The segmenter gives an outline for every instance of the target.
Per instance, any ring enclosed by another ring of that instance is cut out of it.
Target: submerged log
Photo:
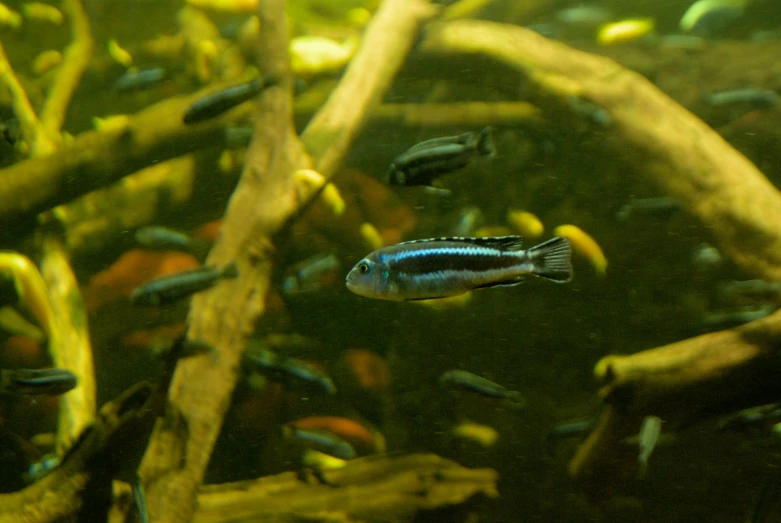
[[[609,494],[637,472],[637,452],[618,442],[637,433],[643,418],[649,415],[659,416],[669,428],[691,424],[715,415],[730,413],[740,409],[781,400],[781,311],[771,316],[734,329],[711,333],[661,347],[626,356],[612,355],[604,358],[595,366],[595,375],[602,385],[600,394],[606,406],[597,427],[580,448],[570,464],[570,472],[587,491],[595,495]]]
[[[451,461],[427,453],[402,456],[377,456],[351,461],[345,468],[325,473],[330,485],[303,483],[293,471],[252,481],[204,487],[199,494],[194,522],[225,522],[239,520],[249,522],[276,522],[321,521],[395,523],[416,521],[424,512],[461,507],[459,518],[449,517],[448,521],[467,520],[472,501],[499,497],[496,489],[497,473],[491,469],[467,469]]]

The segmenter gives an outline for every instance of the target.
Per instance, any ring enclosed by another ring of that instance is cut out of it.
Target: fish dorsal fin
[[[523,243],[523,237],[516,235],[507,235],[509,236],[486,237],[445,237],[426,239],[414,240],[400,243],[400,245],[422,243],[440,241],[467,243],[479,246],[498,249],[504,251],[516,251],[521,250]]]

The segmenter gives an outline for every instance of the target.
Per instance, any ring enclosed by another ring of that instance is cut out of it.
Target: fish
[[[484,223],[485,219],[483,213],[477,206],[467,206],[458,210],[458,219],[455,225],[449,230],[453,237],[465,237],[474,235],[474,231]]]
[[[781,296],[781,282],[769,282],[762,280],[746,280],[742,281],[733,281],[724,283],[719,286],[719,292],[724,298],[729,300],[753,298],[755,299],[778,300]]]
[[[667,197],[651,197],[636,199],[632,198],[617,211],[616,216],[617,221],[622,222],[629,220],[635,214],[661,216],[666,217],[679,211],[684,207],[683,202],[673,198]]]
[[[146,492],[139,474],[132,483],[132,491],[134,506],[139,523],[149,523],[150,520]]]
[[[150,88],[163,81],[166,76],[166,70],[160,67],[142,68],[131,67],[125,71],[125,73],[117,79],[113,85],[114,89],[120,91],[130,91]]]
[[[377,453],[382,453],[386,451],[386,444],[384,436],[375,429],[366,426],[352,419],[335,416],[311,416],[290,421],[287,425],[299,429],[318,429],[327,431],[347,441],[362,455]]]
[[[556,237],[527,250],[522,250],[522,238],[518,236],[467,238],[438,238],[405,242],[375,250],[357,263],[347,275],[346,285],[349,290],[361,296],[385,300],[402,301],[441,298],[463,294],[471,290],[496,286],[510,286],[522,283],[527,275],[533,275],[560,283],[566,283],[572,279],[571,252],[569,241],[565,238]]]
[[[76,376],[68,370],[57,368],[47,369],[24,369],[0,370],[0,390],[14,394],[37,395],[61,395],[75,388],[78,383]]]
[[[320,253],[294,265],[282,282],[282,292],[287,295],[301,294],[318,290],[323,286],[323,281],[339,269],[340,265],[339,259],[333,253]]]
[[[498,431],[492,427],[466,420],[453,427],[450,432],[452,436],[459,439],[468,440],[478,444],[484,448],[490,448],[494,446],[499,437]]]
[[[739,104],[755,108],[764,108],[777,106],[779,102],[779,96],[775,91],[766,89],[744,88],[705,94],[703,98],[708,105],[715,106],[734,105]]]
[[[61,457],[54,454],[46,454],[37,461],[31,464],[24,476],[25,482],[29,484],[33,483],[48,475],[61,464]]]
[[[394,159],[389,168],[387,177],[389,185],[420,186],[430,186],[435,179],[442,175],[464,168],[477,156],[494,157],[496,152],[489,126],[478,133],[470,132],[455,136],[437,138],[418,143]]]
[[[291,358],[281,358],[274,352],[263,349],[247,355],[245,359],[249,367],[273,380],[292,385],[296,381],[317,387],[330,396],[338,392],[332,379],[314,366],[302,360]]]
[[[638,40],[652,33],[655,28],[655,21],[651,18],[644,18],[640,19],[630,19],[604,24],[598,29],[596,39],[598,44],[605,45],[613,45],[626,43]]]
[[[130,296],[131,304],[139,306],[159,306],[173,303],[188,297],[195,293],[208,289],[223,278],[235,278],[239,275],[235,264],[231,264],[222,270],[211,267],[203,267],[166,276],[150,281],[133,290]]]
[[[702,320],[702,326],[711,329],[721,329],[731,327],[758,320],[766,317],[779,309],[778,305],[769,305],[757,307],[745,307],[735,311],[710,313],[704,316]]]
[[[550,430],[547,432],[546,437],[550,439],[559,439],[584,435],[592,430],[596,427],[598,421],[597,417],[592,417],[590,418],[565,421],[557,424]]]
[[[574,225],[562,225],[553,230],[554,235],[568,238],[576,252],[577,252],[589,260],[598,275],[604,276],[607,268],[608,262],[604,253],[598,243],[593,238],[578,227]]]
[[[147,249],[159,251],[174,251],[203,254],[208,247],[203,241],[194,239],[185,233],[164,227],[160,226],[148,226],[135,230],[134,239],[138,245]]]
[[[742,410],[723,419],[719,423],[719,430],[727,432],[758,432],[767,432],[770,426],[774,425],[781,422],[781,404],[776,403],[772,403]]]
[[[196,100],[186,109],[183,118],[183,124],[190,125],[199,123],[219,116],[240,104],[253,98],[266,88],[277,85],[278,81],[273,75],[259,77],[250,81],[231,86]]]
[[[451,388],[466,390],[472,392],[491,398],[507,400],[518,408],[524,408],[527,402],[519,392],[510,390],[501,385],[482,377],[467,371],[461,370],[450,370],[445,372],[440,376],[439,381],[440,385]]]
[[[724,258],[718,249],[711,245],[705,242],[701,243],[693,250],[691,260],[692,264],[697,271],[704,271],[713,270],[719,268],[724,262]]]
[[[607,127],[612,124],[613,118],[607,110],[593,103],[573,95],[567,96],[567,104],[574,114],[602,127]]]
[[[321,429],[303,429],[288,425],[284,425],[282,430],[284,437],[290,441],[295,441],[307,447],[337,458],[347,460],[353,459],[358,456],[353,446],[345,440],[328,431]]]
[[[679,26],[682,31],[705,36],[716,34],[726,28],[738,18],[742,16],[749,0],[698,0],[689,7],[680,20]]]
[[[108,52],[111,58],[116,62],[121,65],[125,67],[129,67],[132,65],[133,59],[132,55],[125,49],[121,47],[119,43],[114,39],[110,39],[107,45]]]
[[[544,231],[544,226],[542,222],[537,216],[530,212],[513,209],[508,209],[506,216],[507,221],[521,236],[532,238],[536,238],[542,235]]]
[[[661,432],[662,420],[656,416],[648,416],[643,419],[639,435],[638,448],[639,446],[638,463],[640,467],[639,473],[641,477],[645,475],[647,468],[648,461],[658,441]]]

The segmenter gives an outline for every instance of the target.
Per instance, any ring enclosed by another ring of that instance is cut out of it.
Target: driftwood
[[[349,462],[346,467],[325,474],[331,485],[303,483],[295,473],[289,472],[252,481],[204,487],[198,495],[198,505],[194,522],[226,522],[230,521],[263,522],[337,521],[346,523],[367,521],[394,523],[417,521],[422,512],[453,508],[479,498],[497,498],[497,473],[491,469],[467,469],[451,461],[427,453],[402,456],[375,456]],[[463,508],[463,520],[467,521],[468,507]]]
[[[96,411],[96,391],[95,376],[86,313],[77,282],[70,267],[67,254],[61,242],[52,236],[43,239],[43,254],[41,264],[41,273],[48,289],[48,297],[54,311],[53,318],[53,327],[56,333],[56,338],[49,346],[54,367],[70,370],[78,378],[78,387],[62,396],[60,402],[56,447],[59,454],[63,453],[94,420]]]
[[[152,106],[130,117],[126,125],[119,128],[85,132],[49,156],[31,158],[0,170],[0,217],[3,221],[2,233],[9,234],[16,229],[15,224],[92,191],[109,185],[124,177],[148,166],[151,159],[161,161],[181,156],[187,153],[222,144],[226,122],[249,114],[251,108],[248,103],[238,107],[222,117],[194,126],[185,126],[181,120],[185,110],[192,102],[216,87],[211,87],[196,94],[168,99]]]
[[[530,101],[553,112],[563,121],[588,120],[590,116],[572,108],[582,108],[585,102],[596,111],[592,115],[605,138],[604,144],[632,165],[632,171],[654,183],[665,193],[682,201],[693,215],[711,232],[720,250],[746,271],[766,280],[781,280],[781,235],[777,226],[781,221],[781,195],[753,164],[721,138],[714,130],[677,104],[640,75],[623,68],[610,59],[581,52],[545,38],[524,28],[490,22],[461,21],[432,25],[421,45],[421,50],[439,55],[458,54],[492,58],[519,72],[531,86]]]
[[[620,443],[624,438],[637,434],[643,417],[650,415],[659,416],[665,423],[665,430],[687,425],[717,414],[725,414],[747,407],[779,401],[781,397],[781,382],[777,378],[781,370],[781,311],[771,316],[734,329],[707,334],[665,346],[626,356],[607,356],[595,366],[595,374],[602,387],[600,394],[606,405],[597,427],[577,452],[570,465],[571,473],[587,491],[595,495],[609,494],[637,472],[637,450]]]
[[[63,459],[61,465],[45,477],[19,492],[0,495],[0,523],[62,521],[74,516],[80,511],[84,514],[89,510],[89,504],[101,500],[90,498],[91,490],[99,483],[108,484],[110,494],[110,482],[113,475],[119,472],[119,464],[125,462],[134,448],[142,448],[154,420],[161,411],[159,396],[149,384],[139,384],[115,400],[103,406],[94,422]]]
[[[153,519],[165,521],[188,521],[193,517],[196,495],[238,376],[239,362],[247,336],[263,309],[263,300],[269,284],[272,245],[269,238],[281,228],[296,209],[294,171],[312,166],[296,137],[292,122],[293,111],[287,58],[288,32],[284,3],[269,0],[258,4],[261,27],[258,46],[263,50],[260,68],[284,80],[260,95],[253,138],[243,174],[226,212],[221,236],[208,258],[208,264],[222,266],[236,262],[240,278],[225,282],[192,298],[188,337],[208,342],[216,347],[215,355],[196,356],[179,362],[171,389],[170,407],[183,414],[188,431],[175,433],[160,425],[154,434],[140,472],[147,487],[149,509]],[[403,60],[417,33],[418,24],[430,14],[427,4],[419,0],[385,2],[368,27],[364,42],[337,89],[322,111],[325,116],[312,122],[309,131],[323,148],[307,144],[319,158],[329,158],[321,164],[329,173],[336,169],[358,127],[365,120],[365,112],[375,105]]]

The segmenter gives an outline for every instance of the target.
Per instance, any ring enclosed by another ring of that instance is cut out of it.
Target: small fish
[[[769,305],[755,308],[749,307],[734,311],[726,312],[710,313],[703,317],[702,322],[702,326],[712,329],[721,329],[736,326],[758,320],[766,317],[780,308],[776,305]]]
[[[718,33],[727,27],[738,18],[742,16],[745,8],[750,0],[698,0],[689,7],[680,20],[679,26],[682,31],[705,36],[709,36]]]
[[[532,238],[536,238],[542,235],[544,231],[544,226],[541,220],[531,212],[511,209],[507,211],[506,218],[507,222],[512,226],[514,230],[522,236]]]
[[[779,102],[779,97],[775,91],[764,89],[746,88],[744,89],[737,89],[708,94],[704,95],[704,101],[711,106],[735,105],[739,104],[753,108],[764,108],[777,106]]]
[[[520,284],[526,276],[533,275],[561,283],[569,282],[572,276],[570,241],[561,237],[554,238],[527,250],[522,250],[522,238],[518,236],[499,237],[469,238],[443,238],[405,242],[376,250],[355,265],[346,277],[346,284],[349,290],[356,294],[372,298],[401,301],[440,298],[459,295],[475,289],[497,286],[508,286]]]
[[[599,276],[604,276],[608,262],[603,251],[597,242],[593,238],[578,227],[573,225],[560,225],[553,231],[554,235],[568,238],[576,252],[588,259]]]
[[[359,234],[369,248],[378,249],[382,247],[385,243],[385,242],[381,234],[373,224],[367,222],[362,224],[359,229]]]
[[[25,473],[24,478],[25,482],[29,484],[36,482],[49,474],[61,464],[61,457],[54,454],[47,454],[42,456],[40,460],[31,464],[27,472]]]
[[[456,136],[437,138],[425,141],[413,146],[393,160],[389,169],[388,180],[391,185],[420,186],[428,186],[439,176],[464,168],[477,156],[484,156],[493,157],[496,153],[492,139],[490,126],[477,133],[471,132]]]
[[[719,430],[727,432],[746,432],[755,431],[763,432],[767,431],[769,427],[781,421],[781,404],[773,403],[742,410],[725,418],[719,422]]]
[[[41,2],[27,2],[22,5],[22,12],[25,18],[32,21],[50,23],[56,25],[61,25],[64,19],[64,17],[61,11],[55,7]]]
[[[191,253],[202,253],[206,247],[205,243],[194,239],[182,232],[160,226],[147,226],[136,230],[134,237],[137,244],[146,249],[161,251],[175,251]]]
[[[130,91],[150,88],[163,81],[166,76],[166,70],[158,67],[144,68],[137,68],[131,67],[121,76],[116,80],[113,86],[117,91]]]
[[[132,65],[133,59],[132,55],[128,51],[121,47],[119,43],[114,39],[110,39],[107,45],[108,52],[112,59],[119,64],[125,67],[129,67]]]
[[[575,420],[571,420],[559,423],[552,429],[548,432],[546,436],[551,439],[557,439],[584,435],[594,429],[597,423],[597,417],[591,417],[591,418]]]
[[[292,295],[316,291],[322,287],[324,279],[339,269],[340,265],[339,259],[333,253],[322,253],[308,258],[297,264],[289,271],[287,276],[283,279],[282,286],[283,293],[287,295]]]
[[[617,211],[616,215],[616,219],[621,222],[627,221],[634,215],[649,215],[666,217],[679,211],[684,207],[681,201],[668,197],[653,197],[637,199],[632,198]]]
[[[567,96],[567,103],[572,111],[577,115],[594,123],[602,127],[607,127],[613,122],[612,117],[607,110],[591,102],[584,100],[573,95]]]
[[[556,14],[556,20],[560,23],[570,26],[577,26],[592,29],[609,22],[613,18],[613,14],[607,9],[594,4],[585,4],[560,10]]]
[[[451,370],[442,374],[439,379],[440,385],[470,391],[487,397],[499,399],[507,400],[519,408],[523,408],[527,402],[519,392],[510,390],[501,385],[482,377],[467,371],[461,370]]]
[[[222,90],[199,99],[192,103],[185,111],[183,118],[183,122],[188,125],[205,121],[219,116],[242,103],[252,99],[263,90],[278,83],[275,77],[265,76],[246,82],[228,87]]]
[[[596,39],[598,44],[605,45],[613,45],[626,43],[638,40],[652,33],[655,28],[655,21],[651,18],[644,18],[642,19],[631,19],[608,23],[602,26],[598,29]]]
[[[63,60],[62,54],[56,50],[46,50],[37,55],[32,64],[32,69],[37,75],[41,75],[60,65]]]
[[[293,386],[295,381],[315,386],[327,394],[332,395],[336,394],[336,388],[331,378],[312,365],[302,360],[291,358],[280,358],[274,352],[266,350],[260,350],[246,356],[246,360],[250,367],[271,379]]]
[[[328,431],[320,429],[301,429],[288,425],[284,425],[282,430],[285,438],[292,441],[296,441],[305,446],[334,457],[346,460],[354,459],[357,455],[356,451],[350,443]]]
[[[724,263],[724,258],[718,249],[707,243],[703,242],[694,249],[691,260],[692,264],[696,270],[703,271],[713,270],[719,268]]]
[[[736,298],[778,299],[781,294],[781,282],[769,282],[762,280],[746,280],[744,281],[735,281],[724,283],[719,287],[720,294],[727,298],[735,299]]]
[[[658,441],[662,425],[662,420],[656,416],[648,416],[643,419],[640,431],[638,444],[639,448],[638,463],[640,467],[640,477],[644,476],[647,469],[648,460]]]
[[[157,306],[170,304],[188,297],[195,293],[209,288],[222,278],[236,278],[239,273],[234,263],[222,270],[210,267],[203,267],[166,276],[148,282],[133,290],[130,296],[130,300],[134,305],[143,306]]]
[[[77,386],[77,378],[73,373],[64,369],[50,368],[48,369],[24,369],[4,370],[0,371],[0,390],[16,394],[35,395],[61,395],[71,390]]]
[[[458,210],[458,219],[456,224],[450,231],[453,237],[462,237],[473,236],[476,229],[482,225],[484,221],[484,217],[482,212],[477,206],[467,206]]]
[[[485,425],[472,422],[467,420],[460,423],[451,429],[451,435],[457,438],[471,441],[478,444],[484,448],[490,448],[494,446],[499,437],[498,431],[492,427]]]

